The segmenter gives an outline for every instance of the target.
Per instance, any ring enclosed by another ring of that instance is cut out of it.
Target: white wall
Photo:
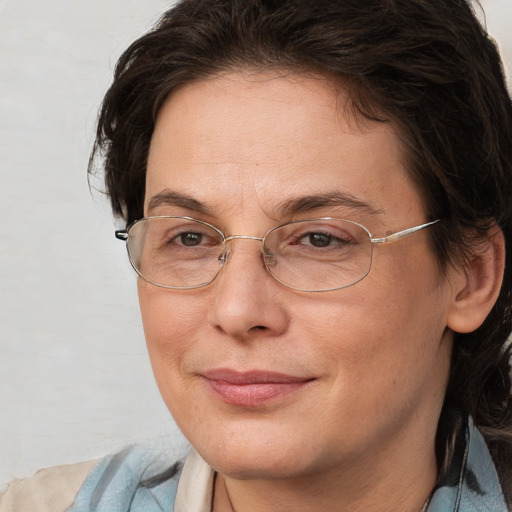
[[[163,438],[167,446],[177,436],[154,384],[144,344],[135,291],[135,279],[127,262],[124,244],[113,238],[114,223],[102,195],[89,193],[86,167],[98,105],[110,81],[114,64],[122,50],[153,23],[169,3],[164,0],[1,0],[0,5],[0,405],[0,486],[14,475],[25,476],[40,467],[90,458],[118,449],[129,442]]]
[[[179,437],[154,385],[145,350],[135,291],[135,278],[127,262],[124,245],[113,237],[114,225],[104,199],[98,194],[90,195],[85,171],[98,104],[109,82],[116,58],[131,40],[148,28],[169,3],[164,0],[0,0],[0,408],[0,487],[13,476],[25,476],[40,467],[86,459],[110,452],[132,441],[162,443],[170,449],[183,450],[183,440]],[[484,0],[489,28],[500,42],[510,69],[512,62],[512,41],[507,32],[512,21],[512,0]]]

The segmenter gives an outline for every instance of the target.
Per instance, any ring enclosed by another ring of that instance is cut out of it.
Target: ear
[[[453,293],[451,304],[448,312],[447,325],[451,330],[461,333],[467,333],[476,330],[484,321],[493,307],[499,295],[503,278],[505,259],[505,243],[503,234],[500,228],[495,225],[489,230],[488,234],[475,242],[477,250],[469,257],[468,261],[453,269],[451,282]]]

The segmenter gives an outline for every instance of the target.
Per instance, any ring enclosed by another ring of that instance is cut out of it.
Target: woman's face
[[[425,230],[393,243],[376,246],[370,274],[353,286],[335,291],[315,293],[294,291],[275,281],[263,265],[259,241],[243,239],[231,241],[232,255],[216,279],[204,288],[180,291],[161,288],[139,279],[138,288],[147,343],[156,379],[164,400],[182,431],[207,462],[223,474],[241,478],[283,478],[353,468],[423,452],[432,455],[435,430],[449,370],[451,337],[446,327],[452,291],[439,271]],[[374,236],[381,236],[428,221],[420,195],[406,173],[402,151],[392,125],[355,118],[346,97],[324,79],[241,71],[186,85],[168,98],[159,115],[149,154],[144,215],[185,215],[209,222],[228,235],[263,236],[270,228],[292,220],[328,216],[353,220],[366,226]]]

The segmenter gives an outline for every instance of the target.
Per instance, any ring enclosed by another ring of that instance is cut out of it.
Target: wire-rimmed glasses
[[[236,239],[261,241],[262,260],[269,273],[282,284],[295,290],[311,292],[330,291],[348,287],[362,280],[370,272],[374,245],[396,241],[435,224],[439,219],[416,226],[379,238],[374,237],[366,227],[353,221],[328,217],[293,221],[270,229],[263,237],[240,235],[226,236],[216,227],[206,222],[186,216],[156,216],[139,219],[123,230],[116,231],[116,237],[127,242],[128,255],[133,268],[143,279],[157,286],[173,289],[192,289],[206,286],[214,280],[229,259],[232,249],[232,241]]]

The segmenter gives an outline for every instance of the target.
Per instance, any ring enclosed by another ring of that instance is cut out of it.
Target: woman
[[[193,448],[184,465],[164,470],[136,448],[76,469],[60,511],[174,510],[178,512],[273,511],[508,511],[512,489],[510,379],[512,195],[512,111],[496,49],[466,3],[459,0],[334,1],[184,0],[171,9],[151,32],[134,43],[121,58],[101,111],[94,154],[104,156],[106,184],[115,214],[124,217],[128,228],[115,234],[127,243],[129,257],[139,276],[138,290],[149,355],[163,399]],[[11,488],[1,504],[3,512],[38,487],[26,482],[23,491]]]

